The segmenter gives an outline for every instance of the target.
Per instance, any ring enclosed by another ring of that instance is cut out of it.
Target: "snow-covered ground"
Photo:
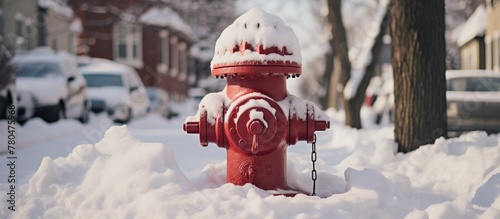
[[[341,112],[328,112],[332,118],[332,129],[318,135],[318,171],[317,197],[299,195],[293,198],[272,195],[249,184],[241,187],[225,183],[225,151],[213,145],[203,148],[199,145],[197,135],[187,135],[182,130],[182,124],[186,115],[195,115],[196,103],[188,102],[178,108],[183,109],[179,118],[167,120],[157,115],[150,115],[134,120],[126,126],[116,126],[104,115],[93,115],[89,124],[83,125],[71,120],[48,124],[36,119],[16,129],[18,144],[16,166],[16,212],[8,210],[9,203],[3,200],[0,205],[0,218],[140,218],[371,218],[500,218],[500,136],[474,132],[450,140],[438,139],[434,145],[427,145],[409,154],[394,154],[396,146],[392,136],[392,127],[381,127],[365,124],[370,129],[358,130],[343,127]],[[312,184],[310,177],[310,145],[300,143],[289,148],[288,159],[288,184],[305,192],[311,192]],[[3,153],[0,170],[2,198],[7,201],[9,193],[7,155]],[[4,139],[6,123],[2,121],[0,137]],[[370,118],[370,110],[364,109],[365,118]]]

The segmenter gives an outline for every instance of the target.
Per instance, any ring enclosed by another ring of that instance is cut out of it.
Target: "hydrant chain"
[[[315,163],[317,159],[316,144],[316,134],[314,134],[314,136],[312,144],[312,150],[311,154],[312,168],[311,175],[313,183],[313,187],[312,194],[310,195],[315,196],[316,194],[315,192],[316,188],[317,172],[315,167]]]

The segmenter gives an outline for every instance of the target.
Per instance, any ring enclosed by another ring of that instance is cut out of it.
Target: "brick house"
[[[161,1],[137,0],[68,0],[74,11],[74,16],[81,21],[82,30],[77,40],[77,54],[108,59],[134,67],[138,72],[145,85],[159,87],[165,90],[175,100],[181,100],[186,97],[188,88],[189,67],[189,47],[194,42],[193,31],[175,11]]]

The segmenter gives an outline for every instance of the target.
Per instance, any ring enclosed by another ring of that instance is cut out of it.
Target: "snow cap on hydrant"
[[[301,71],[301,56],[299,40],[292,29],[288,26],[278,17],[256,8],[253,8],[238,18],[222,32],[216,43],[214,57],[211,63],[212,74],[217,77],[229,74],[282,73],[280,74],[300,75]]]
[[[221,92],[208,94],[201,100],[197,115],[187,118],[183,128],[189,134],[199,134],[200,144],[204,147],[213,142],[219,147],[227,149],[227,182],[239,185],[250,183],[264,190],[290,190],[286,180],[286,148],[302,140],[315,145],[315,131],[324,131],[329,128],[329,118],[313,103],[288,94],[286,87],[286,78],[301,75],[301,61],[300,46],[297,38],[290,27],[286,26],[280,18],[258,9],[251,9],[224,30],[217,42],[214,57],[211,64],[213,77],[227,78],[225,89]],[[292,195],[298,193],[288,191],[277,194]]]

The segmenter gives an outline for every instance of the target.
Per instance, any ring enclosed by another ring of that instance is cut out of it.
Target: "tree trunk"
[[[390,8],[391,17],[392,59],[394,76],[395,114],[395,139],[398,144],[398,152],[408,152],[416,149],[421,145],[432,143],[441,136],[447,137],[446,95],[445,66],[444,13],[444,0],[421,0],[417,1],[397,0],[392,0]]]
[[[333,65],[333,71],[330,73],[333,74],[330,79],[334,82],[330,84],[329,89],[328,106],[338,108],[338,97],[342,98],[343,94],[343,90],[349,78],[350,78],[351,66],[348,55],[348,46],[347,42],[346,31],[344,27],[342,18],[341,13],[341,0],[328,0],[328,5],[329,9],[328,20],[331,25],[332,37],[330,41],[330,45],[333,51],[333,60],[329,60]],[[342,89],[338,89],[339,85]]]
[[[323,73],[322,79],[320,83],[321,85],[325,87],[325,94],[321,97],[319,98],[321,106],[325,109],[329,108],[330,107],[336,107],[329,104],[330,102],[330,98],[336,95],[332,95],[330,91],[332,85],[337,83],[334,83],[333,70],[334,66],[333,61],[333,52],[329,51],[325,56],[325,69]]]
[[[347,124],[354,128],[358,128],[358,129],[362,127],[360,114],[361,108],[364,102],[366,95],[366,90],[374,73],[376,65],[379,59],[381,50],[383,45],[383,36],[385,35],[386,31],[389,21],[389,14],[387,10],[380,24],[380,28],[378,33],[374,40],[374,43],[371,50],[372,57],[369,64],[365,68],[363,77],[358,86],[354,97],[350,99],[345,99],[346,120],[346,124]]]

